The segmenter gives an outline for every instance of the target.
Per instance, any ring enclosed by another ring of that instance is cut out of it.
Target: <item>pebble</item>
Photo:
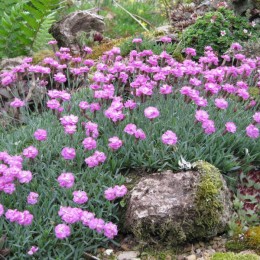
[[[185,256],[185,260],[196,260],[197,258],[195,254],[191,254],[193,255],[190,255],[186,257]]]
[[[141,254],[137,251],[126,251],[124,252],[119,252],[119,254],[117,256],[117,260],[133,260],[135,259],[136,260],[140,258],[136,258]]]

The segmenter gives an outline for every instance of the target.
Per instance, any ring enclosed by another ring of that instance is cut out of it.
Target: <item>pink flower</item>
[[[227,132],[234,133],[236,132],[236,125],[232,122],[228,122],[225,124],[226,130]]]
[[[103,228],[104,232],[104,234],[107,238],[112,239],[118,234],[118,230],[116,225],[111,222],[107,223],[106,223]]]
[[[92,49],[89,47],[85,46],[83,49],[87,54],[91,54],[92,53]]]
[[[39,194],[34,192],[30,192],[27,198],[27,203],[33,205],[37,203],[38,201]]]
[[[217,99],[215,99],[215,104],[217,108],[225,110],[223,109],[227,109],[228,105],[228,103],[225,99],[221,98]]]
[[[221,33],[220,31],[221,36],[225,36],[226,35],[226,31],[225,30],[221,30]]]
[[[10,104],[11,107],[19,108],[24,106],[25,104],[25,102],[17,98],[15,98],[14,101],[13,100]]]
[[[208,120],[209,118],[209,116],[207,112],[203,110],[197,110],[195,116],[196,120],[200,122],[203,122]]]
[[[97,145],[97,142],[92,137],[88,137],[84,139],[82,143],[85,149],[90,150],[96,149]]]
[[[132,43],[142,43],[142,39],[140,38],[134,38],[132,41]]]
[[[109,188],[104,191],[104,195],[107,200],[111,201],[115,199],[116,199],[117,195],[116,197],[116,193],[115,190],[111,187]]]
[[[255,139],[259,137],[259,129],[252,124],[250,124],[250,125],[246,127],[246,133],[248,137]]]
[[[83,211],[81,217],[81,219],[80,219],[83,225],[85,226],[89,226],[89,223],[95,218],[95,214],[87,211]]]
[[[58,100],[54,99],[50,99],[52,100],[48,100],[47,103],[47,107],[53,110],[58,110],[60,108],[60,104]]]
[[[237,91],[237,95],[243,99],[243,100],[247,100],[250,96],[246,89],[238,89]]]
[[[119,149],[123,144],[122,139],[121,141],[118,137],[114,136],[115,137],[109,138],[109,142],[108,146],[113,150],[115,151]]]
[[[84,191],[74,191],[73,194],[73,201],[78,204],[83,204],[87,202],[88,200],[87,193]]]
[[[76,133],[77,130],[77,126],[75,125],[66,125],[64,128],[65,133],[70,135],[74,135],[72,134]]]
[[[89,106],[88,102],[84,101],[81,101],[79,104],[80,109],[85,110],[89,109],[90,105]]]
[[[134,134],[136,139],[138,139],[142,140],[146,139],[146,135],[142,129],[137,129],[135,133]]]
[[[61,124],[65,127],[67,125],[76,125],[78,121],[78,117],[74,115],[68,115],[70,116],[65,116],[61,118],[60,117]]]
[[[36,140],[41,141],[45,141],[47,138],[47,131],[43,129],[39,129],[35,131],[34,136]]]
[[[39,248],[35,246],[34,247],[33,245],[27,253],[28,255],[32,255],[36,253],[37,252]]]
[[[165,144],[170,145],[174,145],[176,144],[178,139],[175,133],[170,130],[166,131],[162,136],[162,142]]]
[[[195,56],[196,56],[196,50],[193,48],[186,48],[185,51],[186,55]]]
[[[60,186],[66,188],[71,188],[74,184],[75,178],[73,174],[71,173],[63,173],[58,177],[57,181],[58,181]]]
[[[128,133],[130,135],[134,135],[137,129],[136,125],[131,123],[129,125],[128,123],[124,129],[124,132]]]
[[[172,86],[170,86],[165,84],[161,87],[160,88],[160,94],[167,95],[167,94],[171,94],[172,92]]]
[[[124,105],[125,108],[129,108],[131,110],[135,109],[137,106],[136,102],[135,102],[132,100],[127,100]]]
[[[99,163],[96,157],[94,156],[89,156],[89,157],[85,159],[85,163],[87,164],[89,168],[91,168],[95,167],[99,165]]]
[[[155,107],[147,107],[144,111],[144,113],[145,117],[151,120],[159,116],[160,114],[159,110]]]
[[[203,128],[205,133],[207,134],[211,134],[215,132],[216,131],[215,128],[214,121],[210,120],[205,120],[207,121],[203,121],[202,124],[202,128]]]
[[[2,204],[0,204],[0,218],[4,213],[4,208]]]
[[[160,38],[160,41],[164,43],[171,43],[172,41],[172,39],[171,38],[167,36],[164,36]]]
[[[260,123],[260,112],[256,112],[253,116],[253,118],[256,123]]]
[[[47,43],[50,45],[56,45],[57,43],[57,41],[56,40],[52,40]]]
[[[73,160],[75,158],[76,154],[76,152],[74,148],[72,148],[66,147],[62,149],[61,153],[62,157],[66,160]]]
[[[238,43],[232,43],[231,47],[230,48],[234,50],[238,51],[242,50],[242,46]]]
[[[99,233],[101,233],[103,230],[105,224],[104,220],[97,218],[93,218],[92,220],[91,218],[91,222],[90,220],[88,225],[90,229],[95,230]]]
[[[55,234],[58,239],[63,239],[69,237],[71,233],[70,228],[68,225],[64,224],[60,224],[56,226],[55,229]]]
[[[126,195],[127,191],[127,187],[125,185],[121,185],[121,186],[116,185],[114,188],[115,193],[116,197],[122,197]]]
[[[20,183],[29,183],[32,179],[32,173],[29,171],[20,171],[17,177]]]
[[[56,82],[63,83],[67,81],[67,79],[65,75],[63,73],[59,72],[56,74],[54,74],[54,79]]]
[[[36,148],[33,146],[29,146],[29,147],[23,150],[23,154],[26,158],[30,158],[33,159],[38,155],[38,151],[37,148]]]

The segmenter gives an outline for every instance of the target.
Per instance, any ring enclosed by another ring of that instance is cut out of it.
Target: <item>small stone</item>
[[[183,252],[187,253],[191,253],[192,249],[193,251],[193,246],[190,244],[188,244],[188,246],[187,244],[183,250]]]
[[[214,237],[213,241],[214,240],[215,241],[219,241],[223,238],[219,237]]]
[[[177,260],[185,260],[185,256],[183,255],[178,255],[177,258]]]
[[[213,244],[212,248],[216,250],[217,248],[218,250],[218,246],[219,247],[217,243],[216,243],[214,244]]]
[[[200,247],[204,247],[203,248],[205,247],[205,243],[203,242],[199,242]]]
[[[185,260],[196,260],[197,259],[196,255],[192,254],[192,255],[187,256],[186,255]]]
[[[199,248],[195,250],[196,254],[198,255],[203,251]]]
[[[113,254],[113,249],[108,249],[104,251],[104,254],[109,256]]]
[[[138,251],[127,251],[123,252],[119,252],[118,256],[117,254],[117,259],[120,260],[132,260],[137,258],[140,254]]]
[[[197,244],[194,244],[194,249],[196,249],[200,248],[200,247],[199,243],[195,243]]]

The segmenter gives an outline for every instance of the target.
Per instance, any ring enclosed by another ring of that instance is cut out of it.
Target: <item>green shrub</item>
[[[232,42],[241,42],[256,38],[256,39],[260,36],[257,26],[253,27],[249,23],[247,19],[243,17],[235,16],[234,12],[230,10],[222,8],[220,8],[214,12],[207,12],[204,16],[197,19],[196,23],[187,28],[183,33],[183,37],[182,39],[184,47],[189,47],[196,48],[198,56],[202,55],[204,50],[204,46],[211,46],[218,54],[222,54],[228,49]],[[223,36],[221,36],[221,31],[227,33]]]

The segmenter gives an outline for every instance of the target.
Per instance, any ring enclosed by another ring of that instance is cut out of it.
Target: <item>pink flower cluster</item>
[[[32,179],[32,173],[29,171],[23,170],[22,167],[23,160],[22,156],[12,156],[10,155],[6,152],[0,152],[0,192],[2,191],[7,194],[11,194],[15,191],[16,187],[16,179],[21,184],[25,183],[29,183]]]
[[[74,224],[80,222],[85,226],[99,233],[105,232],[104,233],[104,234],[107,238],[112,239],[118,234],[117,226],[111,222],[105,223],[105,221],[104,220],[99,218],[95,218],[95,214],[91,212],[78,208],[66,207],[61,206],[59,211],[58,213],[61,218],[66,224],[61,224],[57,225],[55,228],[55,234],[57,238],[62,239],[69,237],[71,235],[71,231],[69,226],[67,224]]]
[[[117,186],[111,187],[105,190],[104,194],[106,199],[112,201],[110,200],[115,200],[116,198],[120,198],[126,195],[127,191],[127,189],[125,185],[120,185],[122,186],[115,185]]]
[[[88,157],[88,158],[85,159],[85,163],[87,164],[89,168],[92,168],[97,166],[105,162],[106,158],[106,155],[102,152],[96,150],[93,155]]]
[[[142,129],[137,129],[137,126],[134,124],[130,123],[129,125],[128,123],[124,129],[124,132],[130,135],[136,136],[134,137],[138,140],[142,140],[146,139],[146,135]]]
[[[33,215],[27,210],[21,212],[16,209],[13,210],[9,209],[8,209],[5,214],[6,219],[10,221],[10,222],[14,222],[20,225],[24,226],[28,226],[32,224],[33,219]]]

